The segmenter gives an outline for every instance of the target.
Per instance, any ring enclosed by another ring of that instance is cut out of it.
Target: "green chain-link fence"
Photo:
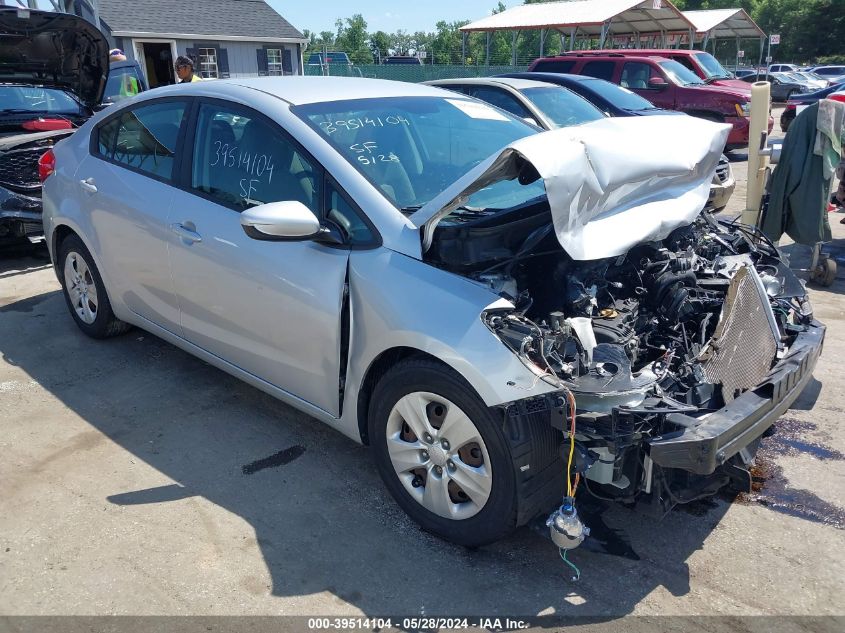
[[[481,65],[477,66],[461,65],[422,65],[418,64],[354,65],[330,64],[326,66],[310,65],[305,66],[305,74],[312,76],[326,75],[336,76],[374,78],[412,82],[420,82],[439,79],[489,76],[505,73],[523,71],[527,69],[527,65],[501,65],[491,66]]]

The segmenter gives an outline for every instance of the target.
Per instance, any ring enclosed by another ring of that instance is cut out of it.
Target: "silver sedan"
[[[728,127],[685,117],[669,123],[610,119],[546,133],[484,102],[432,87],[362,79],[266,78],[197,83],[153,90],[102,112],[43,157],[45,235],[71,316],[86,335],[103,339],[139,326],[372,447],[378,471],[398,504],[426,529],[466,546],[488,543],[577,494],[595,494],[627,502],[650,498],[669,506],[718,489],[741,472],[759,437],[809,378],[824,330],[813,320],[802,286],[780,267],[775,250],[748,233],[700,214]],[[754,362],[730,358],[740,326],[749,328],[743,344],[755,348]],[[743,310],[730,311],[737,295]]]

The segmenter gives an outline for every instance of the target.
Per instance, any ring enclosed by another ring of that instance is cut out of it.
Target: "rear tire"
[[[391,369],[377,384],[370,401],[369,420],[369,435],[378,471],[390,493],[405,512],[425,530],[459,545],[476,547],[500,540],[515,528],[517,515],[516,475],[508,444],[502,433],[501,424],[468,383],[453,370],[432,360],[420,359],[403,361]]]
[[[82,332],[93,338],[102,339],[118,335],[127,331],[130,325],[116,318],[113,312],[101,277],[92,256],[80,238],[75,235],[70,235],[60,243],[58,259],[60,279],[66,303],[73,319]]]

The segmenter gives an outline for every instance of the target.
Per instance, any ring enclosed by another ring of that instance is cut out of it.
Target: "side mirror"
[[[298,201],[279,201],[265,204],[250,208],[242,212],[240,216],[240,223],[248,236],[255,239],[288,241],[309,240],[318,237],[322,231],[318,218],[302,203]]]
[[[648,82],[648,88],[651,89],[661,91],[667,89],[669,85],[666,80],[660,77],[651,77]]]

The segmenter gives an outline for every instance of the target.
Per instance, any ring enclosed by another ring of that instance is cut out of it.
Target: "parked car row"
[[[427,84],[453,90],[489,103],[547,130],[578,125],[610,116],[628,116],[684,115],[678,112],[657,108],[649,102],[635,94],[604,80],[560,73],[525,72],[489,78],[449,79],[426,82]],[[727,204],[735,188],[735,182],[729,160],[722,154],[714,176],[706,208],[715,212],[721,211]]]
[[[701,118],[730,124],[732,128],[727,144],[727,150],[748,146],[750,103],[750,92],[748,84],[731,78],[725,69],[710,68],[704,64],[719,63],[708,54],[698,51],[613,50],[571,53],[536,60],[530,66],[528,71],[567,73],[589,76],[610,81],[643,97],[659,108],[679,111]],[[688,68],[692,64],[700,74],[712,73],[705,79]],[[773,127],[773,119],[769,120],[769,130]],[[676,60],[665,57],[671,54]],[[680,63],[677,59],[685,60],[685,64]]]

